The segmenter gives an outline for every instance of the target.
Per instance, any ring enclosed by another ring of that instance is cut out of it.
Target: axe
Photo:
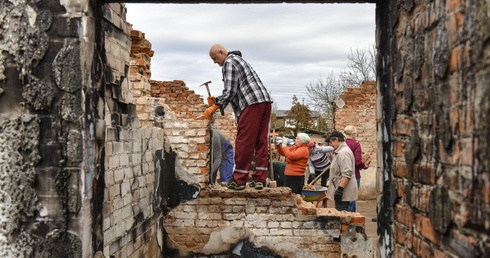
[[[204,85],[205,86],[207,90],[208,96],[212,96],[211,95],[209,88],[209,83],[210,85],[211,81],[207,81],[200,85],[200,87]],[[220,111],[222,116],[224,115],[224,111],[220,108]]]

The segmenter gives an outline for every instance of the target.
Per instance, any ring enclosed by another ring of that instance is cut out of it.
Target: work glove
[[[275,145],[278,146],[276,145],[281,145],[283,142],[282,138],[277,137],[276,140]]]
[[[288,143],[288,138],[284,137],[282,139],[283,146],[284,144],[286,146]]]
[[[344,187],[339,186],[335,192],[334,195],[334,201],[338,202],[342,202],[343,193]]]
[[[217,97],[212,96],[208,96],[207,99],[208,104],[210,107],[216,104],[215,102],[216,98]]]
[[[204,111],[204,115],[203,115],[206,119],[211,120],[212,118],[213,113],[220,108],[218,106],[214,105],[208,108]]]

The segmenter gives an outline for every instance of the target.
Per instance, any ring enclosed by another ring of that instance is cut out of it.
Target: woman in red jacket
[[[284,172],[284,186],[291,188],[292,192],[297,194],[301,194],[305,181],[304,175],[309,157],[309,151],[307,145],[310,141],[310,137],[305,133],[299,133],[295,139],[295,143],[292,147],[288,148],[285,143],[279,142],[276,146],[279,154],[286,157],[286,166]]]

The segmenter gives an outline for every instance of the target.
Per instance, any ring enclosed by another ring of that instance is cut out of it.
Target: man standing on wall
[[[335,201],[335,208],[340,211],[347,211],[350,202],[358,199],[358,190],[355,178],[355,165],[354,156],[351,150],[345,142],[345,137],[341,132],[335,131],[329,135],[328,141],[334,149],[332,156],[332,161],[330,167],[330,173],[329,186],[327,192],[327,198]]]
[[[221,44],[214,44],[209,51],[210,58],[222,68],[224,88],[221,96],[215,97],[211,96],[207,98],[210,106],[204,113],[204,118],[211,119],[214,112],[219,109],[224,110],[229,103],[234,111],[237,123],[237,134],[235,146],[235,168],[233,174],[233,179],[228,186],[229,189],[240,190],[245,188],[247,181],[247,176],[254,154],[256,158],[256,171],[253,175],[254,185],[255,189],[262,189],[266,181],[268,174],[268,145],[269,125],[272,99],[257,74],[253,69],[250,64],[243,59],[240,51],[227,51]]]

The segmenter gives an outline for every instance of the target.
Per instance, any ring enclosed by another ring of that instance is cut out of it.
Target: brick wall
[[[337,104],[334,112],[335,130],[343,132],[346,126],[351,125],[355,126],[357,129],[357,135],[356,140],[361,143],[363,152],[370,154],[373,159],[374,159],[370,166],[375,166],[376,162],[376,148],[377,144],[376,139],[376,82],[372,81],[365,82],[358,87],[347,88],[343,93],[339,95],[338,99],[342,100],[343,104],[341,107]]]
[[[377,23],[379,35],[379,52],[384,54],[378,57],[378,138],[382,160],[378,160],[379,181],[382,186],[380,196],[378,233],[393,240],[380,243],[382,255],[397,257],[489,257],[490,215],[490,167],[488,159],[490,153],[489,104],[490,86],[489,45],[490,37],[489,22],[489,2],[484,0],[471,1],[380,1],[377,8]]]
[[[162,128],[169,145],[177,154],[177,173],[180,178],[188,178],[191,182],[199,183],[204,189],[208,183],[209,159],[209,128],[220,130],[234,144],[236,129],[232,115],[229,111],[223,117],[218,112],[214,115],[214,119],[211,123],[202,117],[204,110],[208,107],[204,103],[201,96],[188,89],[184,81],[179,80],[169,81],[159,81],[151,80],[151,58],[153,54],[150,42],[145,38],[145,34],[136,30],[131,30],[132,45],[130,75],[131,81],[134,91],[136,110],[141,126],[148,127],[158,127]]]
[[[361,145],[362,151],[370,155],[372,159],[369,169],[361,170],[361,186],[359,190],[360,198],[375,198],[376,192],[376,175],[377,153],[376,126],[376,82],[372,81],[368,81],[357,87],[348,88],[341,94],[335,102],[334,116],[335,130],[343,132],[346,126],[352,125],[357,128],[357,135],[356,139]]]
[[[161,203],[184,194],[196,184],[203,187],[207,171],[201,168],[198,145],[206,142],[209,126],[227,126],[228,121],[178,120],[164,98],[151,98],[148,63],[134,64],[139,59],[128,60],[128,42],[132,40],[125,18],[125,7],[120,4],[101,5],[98,1],[41,1],[35,5],[26,0],[2,1],[0,27],[9,28],[0,39],[0,108],[0,166],[3,174],[1,198],[11,200],[0,204],[0,211],[5,220],[0,229],[0,252],[1,256],[48,257],[91,257],[98,255],[121,257],[163,257],[174,251],[211,252],[222,248],[211,245],[224,234],[231,236],[254,235],[255,243],[272,248],[276,253],[303,253],[320,254],[319,246],[307,245],[301,238],[320,242],[341,236],[340,252],[349,255],[343,245],[347,239],[360,243],[362,229],[346,226],[353,221],[348,214],[323,215],[332,209],[305,208],[286,193],[275,195],[271,192],[250,190],[239,193],[203,188],[199,196],[173,202],[166,206]],[[395,1],[377,0],[377,130],[378,150],[377,177],[380,187],[378,210],[379,254],[384,257],[487,257],[490,253],[488,246],[490,189],[489,178],[490,106],[488,100],[490,94],[488,1]],[[199,223],[217,212],[226,223],[241,225],[230,232],[217,226],[218,221],[209,221],[210,230]],[[154,187],[163,185],[175,192],[163,195]],[[338,253],[337,244],[328,242],[326,252]],[[134,90],[127,80],[136,67]],[[196,244],[190,244],[182,238],[196,235]],[[199,136],[186,142],[188,130]],[[278,236],[268,243],[264,232]],[[189,217],[189,210],[199,212],[200,218]],[[146,56],[151,57],[151,45],[147,45]],[[186,147],[194,154],[187,160]],[[290,211],[287,216],[276,216],[285,210]],[[279,236],[291,232],[295,238]],[[230,246],[229,237],[222,238]],[[194,232],[190,225],[199,226]],[[346,235],[338,233],[347,228]]]
[[[328,257],[338,257],[341,252],[340,234],[342,229],[346,239],[356,239],[363,236],[356,235],[356,227],[364,228],[364,218],[361,214],[340,213],[330,209],[317,209],[293,195],[288,188],[278,188],[271,191],[258,192],[254,190],[246,190],[242,192],[236,192],[222,188],[209,188],[208,183],[209,128],[218,129],[234,143],[236,132],[235,122],[231,110],[227,110],[224,117],[216,113],[212,122],[202,118],[203,111],[207,106],[199,95],[188,89],[183,81],[156,81],[150,80],[151,71],[149,70],[152,54],[151,43],[146,40],[144,33],[133,30],[131,34],[132,42],[130,76],[134,91],[134,100],[138,117],[142,126],[150,128],[157,127],[163,129],[165,145],[170,147],[176,154],[176,176],[184,181],[199,184],[202,189],[197,199],[188,200],[169,210],[162,225],[167,237],[166,241],[175,256],[184,256],[190,253],[202,253],[213,254],[231,251],[241,238],[249,238],[254,246],[266,246],[274,252],[289,256]],[[365,239],[357,241],[371,247],[367,249],[355,248],[349,252],[373,255],[373,246],[370,240]],[[228,230],[228,239],[216,240],[216,234],[224,234]],[[123,255],[126,248],[122,248],[116,255]],[[225,241],[225,245],[219,245],[220,241]],[[287,247],[279,247],[287,242]],[[241,230],[248,233],[240,235]],[[124,243],[129,246],[133,243]]]
[[[233,191],[220,187],[203,190],[198,198],[185,203],[169,212],[165,219],[165,228],[169,239],[176,251],[175,255],[181,257],[190,254],[197,254],[230,253],[235,247],[237,240],[249,239],[256,248],[260,247],[269,249],[276,255],[283,257],[338,257],[342,254],[340,236],[354,239],[353,249],[361,243],[366,245],[367,249],[353,251],[350,255],[360,255],[364,257],[373,257],[372,242],[368,241],[361,235],[354,233],[363,230],[365,218],[359,213],[338,212],[334,209],[323,208],[317,209],[312,203],[303,201],[299,195],[292,194],[289,188],[276,188],[258,192],[252,189],[248,189],[241,191]]]
[[[153,54],[150,42],[143,42],[137,50],[132,42],[138,32],[132,31],[130,24],[125,23],[126,8],[121,4],[107,4],[102,7],[104,18],[103,22],[105,42],[104,46],[107,62],[105,93],[106,106],[105,110],[104,169],[104,180],[99,182],[104,184],[103,193],[99,193],[103,200],[102,207],[95,208],[100,214],[100,237],[96,241],[103,241],[101,250],[105,257],[158,257],[160,253],[160,245],[157,241],[157,237],[163,231],[157,226],[163,215],[154,210],[155,205],[154,196],[157,171],[155,165],[157,158],[155,153],[165,148],[165,135],[162,128],[150,126],[144,122],[148,120],[140,111],[156,102],[146,94],[149,88],[148,79],[150,75],[149,65]]]

